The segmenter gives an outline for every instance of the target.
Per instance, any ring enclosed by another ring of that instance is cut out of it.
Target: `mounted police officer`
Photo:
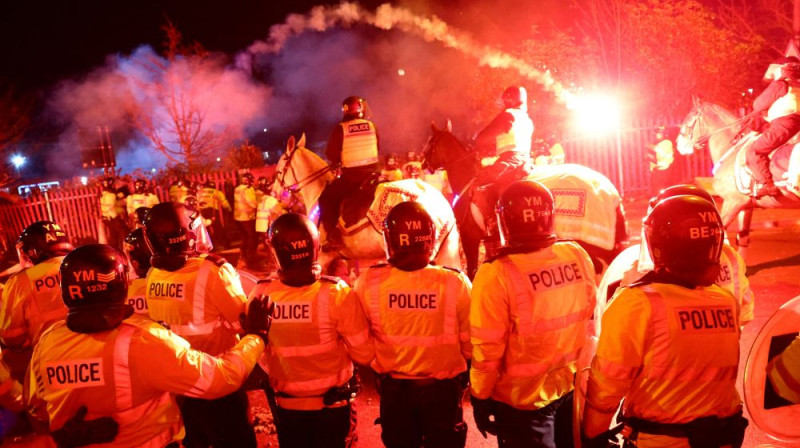
[[[569,440],[572,428],[559,426],[556,413],[571,413],[573,381],[577,368],[578,354],[586,339],[586,327],[594,308],[596,294],[593,263],[587,253],[575,242],[557,242],[553,229],[554,205],[552,194],[541,183],[530,181],[516,181],[503,191],[497,204],[497,216],[502,247],[499,257],[482,265],[475,276],[471,298],[470,323],[473,347],[471,375],[471,396],[475,421],[480,433],[497,434],[499,447],[556,447],[556,440]]]
[[[470,282],[464,274],[451,268],[435,266],[430,263],[437,238],[434,222],[420,203],[404,201],[391,209],[384,220],[383,232],[388,262],[371,267],[356,280],[354,288],[367,315],[375,342],[376,359],[372,363],[373,370],[379,375],[381,438],[387,448],[432,447],[465,447],[467,427],[463,420],[461,400],[466,386],[467,362],[471,354],[469,334],[469,304]]]
[[[320,208],[320,224],[325,227],[326,235],[325,249],[334,249],[342,245],[341,236],[337,224],[341,204],[345,197],[357,189],[373,174],[379,172],[379,139],[375,124],[367,118],[367,101],[361,97],[351,96],[344,100],[342,105],[343,119],[333,130],[329,138],[326,149],[326,156],[330,164],[341,166],[341,175],[327,186],[319,198]]]
[[[353,399],[360,388],[352,360],[365,365],[374,359],[374,349],[364,313],[356,297],[342,280],[335,277],[321,276],[321,268],[317,261],[320,248],[319,237],[316,226],[304,215],[288,213],[276,219],[269,229],[269,245],[278,264],[277,278],[259,281],[250,296],[269,295],[275,305],[274,319],[269,338],[269,349],[264,359],[270,373],[269,380],[275,399],[274,411],[279,445],[284,448],[345,448],[355,437],[355,409],[352,405]]]
[[[504,108],[477,136],[475,140],[475,146],[480,153],[485,156],[497,156],[497,160],[491,165],[482,168],[479,172],[477,181],[478,185],[484,185],[496,182],[507,182],[522,178],[528,173],[528,169],[534,125],[527,111],[527,90],[521,86],[512,86],[505,89],[502,95]]]
[[[714,284],[719,274],[724,231],[720,216],[713,204],[697,196],[682,195],[668,198],[656,204],[644,221],[644,235],[655,269],[635,283],[618,291],[602,318],[603,324],[589,376],[582,430],[586,447],[606,446],[611,421],[622,399],[626,439],[640,448],[669,446],[678,447],[741,447],[747,422],[742,416],[742,403],[735,386],[739,359],[739,308],[731,293]]]
[[[198,253],[198,243],[203,226],[198,212],[180,203],[166,202],[152,208],[145,219],[144,228],[145,241],[153,253],[147,279],[146,301],[151,318],[168,324],[173,332],[187,340],[193,348],[217,357],[235,345],[240,331],[239,316],[245,309],[246,298],[237,272],[226,260],[215,255]],[[187,398],[182,401],[181,408],[187,430],[187,437],[184,443],[187,447],[208,446],[255,447],[255,436],[247,416],[247,398],[244,391],[238,391],[212,401]]]

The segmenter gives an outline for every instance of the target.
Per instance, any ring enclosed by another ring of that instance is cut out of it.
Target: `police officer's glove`
[[[118,424],[112,417],[103,417],[92,420],[85,420],[88,410],[86,406],[81,406],[77,411],[65,424],[61,429],[51,432],[51,435],[55,442],[58,448],[75,448],[87,445],[112,442],[118,434]]]
[[[491,399],[481,399],[471,396],[471,401],[473,408],[473,417],[477,428],[484,438],[487,438],[487,433],[494,435],[498,434],[495,420],[496,414],[496,408],[497,402]]]
[[[240,317],[240,321],[243,329],[246,334],[253,334],[261,337],[266,345],[268,342],[268,335],[271,324],[271,318],[274,308],[274,304],[267,295],[262,294],[253,298],[250,304],[246,315],[241,313]]]
[[[617,435],[622,429],[624,425],[620,424],[615,427],[592,438],[586,437],[581,430],[581,448],[616,448],[619,446],[617,442]]]

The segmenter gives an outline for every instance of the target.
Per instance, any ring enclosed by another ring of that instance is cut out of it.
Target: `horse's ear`
[[[431,128],[433,133],[439,132],[439,130],[435,123],[436,122],[432,120],[431,123]]]
[[[450,119],[449,118],[446,120],[446,124],[445,128],[448,133],[452,133],[452,123]]]
[[[292,134],[292,136],[290,136],[287,142],[286,148],[286,152],[288,152],[294,149],[295,147],[295,138]]]
[[[305,148],[306,138],[305,133],[302,133],[302,134],[298,142],[297,143],[297,147],[301,148]]]

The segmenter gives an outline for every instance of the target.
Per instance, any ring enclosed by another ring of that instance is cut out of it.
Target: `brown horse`
[[[628,234],[620,196],[613,184],[603,175],[584,166],[571,164],[536,167],[528,179],[539,181],[549,188],[553,194],[555,202],[555,230],[559,238],[576,240],[586,250],[592,258],[598,273],[618,254]],[[432,132],[423,152],[423,164],[430,169],[445,169],[454,192],[460,197],[453,208],[462,236],[462,244],[467,260],[468,276],[473,277],[478,267],[480,243],[487,235],[479,225],[471,209],[471,187],[480,163],[477,153],[464,146],[451,132],[452,125],[448,119],[445,129],[440,129],[432,123]]]
[[[720,215],[726,228],[738,217],[738,227],[737,242],[740,254],[745,257],[749,241],[749,232],[754,208],[800,208],[800,197],[781,186],[782,195],[778,197],[764,197],[756,199],[740,192],[736,186],[735,175],[737,152],[746,151],[749,145],[745,144],[731,145],[732,141],[736,135],[741,120],[731,112],[718,105],[698,100],[695,100],[693,109],[681,125],[680,132],[677,141],[677,148],[682,155],[690,154],[701,144],[707,144],[714,165],[713,176],[713,188],[715,193],[723,199]],[[782,181],[775,184],[781,185]]]

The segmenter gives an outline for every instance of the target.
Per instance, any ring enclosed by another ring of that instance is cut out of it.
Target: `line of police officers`
[[[258,361],[269,375],[269,394],[281,447],[349,446],[356,438],[353,399],[359,388],[353,362],[371,367],[377,374],[383,442],[388,447],[465,446],[466,425],[462,417],[462,395],[469,388],[476,427],[484,434],[497,434],[499,446],[568,446],[571,430],[563,425],[570,411],[578,357],[590,333],[596,290],[590,258],[576,243],[557,240],[553,232],[553,199],[544,185],[522,180],[504,190],[496,207],[503,250],[480,268],[472,284],[461,272],[431,264],[436,230],[426,211],[416,202],[398,204],[383,223],[388,262],[368,269],[351,288],[341,280],[320,275],[318,230],[304,215],[285,214],[270,226],[269,241],[279,266],[276,278],[260,281],[251,294],[249,308],[236,271],[222,258],[197,252],[197,240],[203,224],[195,210],[174,202],[155,205],[145,218],[143,230],[128,236],[128,257],[105,245],[89,245],[73,250],[58,224],[43,222],[28,227],[19,240],[20,258],[32,265],[8,280],[0,310],[0,338],[6,347],[35,347],[24,393],[28,409],[62,446],[179,446],[256,446],[241,386]],[[644,224],[645,241],[653,266],[643,277],[618,289],[602,315],[603,326],[590,372],[582,434],[586,446],[606,446],[611,421],[621,401],[626,442],[636,446],[740,446],[746,423],[734,384],[738,363],[741,306],[734,295],[713,283],[718,279],[724,231],[715,205],[699,195],[681,193],[655,202]],[[128,258],[144,280],[144,290],[129,287]]]

